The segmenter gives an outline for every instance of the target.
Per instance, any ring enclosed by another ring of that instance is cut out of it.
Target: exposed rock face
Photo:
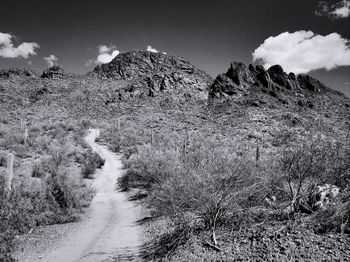
[[[245,93],[249,89],[253,87],[264,88],[272,90],[270,93],[276,97],[276,91],[284,90],[319,93],[328,90],[330,89],[317,80],[308,75],[299,75],[297,78],[294,73],[287,74],[280,65],[275,65],[266,70],[260,65],[255,66],[251,65],[248,67],[241,63],[233,62],[227,72],[218,76],[209,90],[209,96],[213,97],[230,96],[241,93]]]
[[[128,85],[124,90],[138,96],[147,95],[152,97],[162,92],[170,91],[175,92],[183,92],[192,97],[203,99],[207,99],[207,91],[209,86],[212,82],[212,78],[204,72],[197,69],[187,61],[182,58],[177,57],[160,53],[155,53],[144,51],[135,51],[120,54],[109,63],[98,66],[92,71],[100,77],[127,81]]]
[[[242,63],[238,62],[232,62],[229,69],[226,74],[226,76],[230,78],[236,85],[244,87],[252,84],[255,82],[255,78],[254,71],[250,71],[252,70],[248,68]]]
[[[42,78],[49,78],[54,79],[63,77],[65,75],[64,71],[61,67],[57,66],[53,66],[43,71]]]

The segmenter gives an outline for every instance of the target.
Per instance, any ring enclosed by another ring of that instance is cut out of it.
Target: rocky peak
[[[240,62],[234,62],[230,64],[230,67],[227,72],[226,75],[228,77],[236,84],[242,86],[250,85],[250,84],[254,83],[254,72],[253,72],[242,63]]]
[[[42,78],[47,78],[54,79],[63,77],[65,74],[64,70],[61,67],[57,66],[53,66],[43,71],[42,76]]]
[[[98,74],[99,76],[117,79],[126,79],[135,77],[139,77],[157,72],[181,71],[185,73],[192,74],[196,71],[195,67],[189,63],[189,62],[182,58],[164,54],[162,53],[156,53],[145,51],[134,51],[130,52],[122,53],[117,56],[109,63],[100,65],[94,68],[94,72]]]
[[[96,66],[93,71],[99,78],[108,78],[116,80],[125,80],[129,83],[125,89],[129,96],[155,96],[160,93],[170,91],[186,92],[190,96],[206,98],[208,86],[212,83],[212,78],[204,72],[198,69],[185,59],[171,55],[160,53],[156,53],[145,51],[133,51],[131,52],[122,53],[117,56],[109,63]],[[126,96],[125,93],[120,96]]]
[[[230,96],[237,94],[245,94],[252,88],[266,88],[272,90],[271,94],[275,94],[280,91],[283,92],[301,92],[308,93],[306,92],[318,93],[331,90],[330,89],[317,80],[308,75],[299,75],[296,77],[294,73],[287,74],[280,65],[276,65],[272,66],[267,70],[261,65],[254,66],[252,65],[247,66],[239,62],[232,62],[227,72],[218,76],[209,90],[209,94],[211,97]]]

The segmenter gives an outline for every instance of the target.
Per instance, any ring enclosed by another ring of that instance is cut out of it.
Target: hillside
[[[337,205],[347,205],[346,185],[350,182],[349,151],[350,99],[308,75],[286,74],[278,64],[266,70],[260,65],[255,66],[234,62],[230,64],[227,72],[219,75],[214,79],[182,58],[166,54],[141,51],[133,51],[120,54],[109,63],[96,66],[94,70],[84,75],[66,73],[61,67],[52,67],[41,73],[26,69],[10,69],[0,71],[0,156],[12,152],[17,160],[15,170],[25,177],[31,177],[38,159],[44,163],[45,156],[51,152],[47,145],[51,143],[58,144],[67,136],[65,143],[74,145],[73,150],[78,156],[63,166],[82,170],[87,163],[81,163],[81,157],[91,153],[80,140],[87,128],[94,126],[102,129],[101,141],[108,144],[112,150],[124,154],[124,162],[129,171],[118,183],[123,190],[137,189],[136,199],[140,198],[144,207],[148,207],[153,218],[144,224],[149,236],[157,236],[155,243],[165,244],[153,254],[144,254],[159,259],[172,252],[174,261],[183,261],[186,254],[191,253],[194,261],[208,256],[214,259],[213,246],[203,247],[203,239],[208,240],[216,229],[222,236],[231,234],[227,241],[224,237],[217,241],[226,250],[217,256],[224,261],[234,261],[234,239],[230,237],[238,234],[242,250],[249,250],[248,241],[267,241],[263,234],[268,234],[270,242],[274,244],[280,259],[291,259],[292,255],[283,253],[297,237],[316,254],[319,247],[329,246],[336,250],[332,258],[340,260],[350,256],[348,250],[342,251],[344,237],[340,236],[339,222],[327,227],[327,235],[319,235],[319,228],[327,224],[320,221],[317,215],[335,216],[334,221],[340,221],[332,212],[325,214],[312,209],[312,216],[306,216],[301,210],[313,185],[328,183],[338,186],[343,193]],[[295,209],[287,216],[284,209],[267,207],[263,202],[264,198],[277,196],[278,205],[292,205]],[[294,188],[288,189],[286,185],[297,184],[301,170],[308,177],[299,184],[305,183],[295,199]],[[269,259],[270,253],[264,251],[255,243],[250,255]],[[291,160],[290,155],[299,156],[297,166],[292,163],[288,172],[284,164]],[[286,233],[281,240],[277,240],[272,228]],[[24,131],[29,133],[30,143],[23,142]],[[341,228],[350,233],[349,223],[345,222]],[[241,259],[247,259],[245,252],[237,251]],[[320,252],[318,260],[327,258],[327,254]],[[299,252],[297,258],[307,253],[306,248]],[[336,236],[327,241],[329,231]],[[247,235],[241,235],[238,230],[246,231]],[[303,224],[299,231],[297,223]],[[316,238],[319,244],[311,242]],[[231,181],[236,174],[237,180]],[[24,130],[23,124],[29,128]],[[302,169],[309,165],[310,169]]]

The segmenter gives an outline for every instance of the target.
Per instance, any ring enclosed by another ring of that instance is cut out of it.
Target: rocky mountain
[[[92,71],[100,78],[104,78],[116,80],[123,80],[128,82],[122,91],[125,93],[130,93],[134,96],[155,96],[159,93],[163,93],[167,92],[172,94],[177,93],[184,93],[186,96],[201,99],[207,99],[207,89],[213,79],[205,72],[196,68],[185,59],[178,57],[161,53],[156,53],[144,51],[133,51],[131,52],[123,53],[114,58],[110,63],[99,65]]]
[[[277,92],[286,92],[293,93],[298,96],[306,94],[310,94],[310,92],[317,93],[334,92],[343,97],[343,94],[330,89],[317,80],[308,75],[299,75],[297,76],[293,73],[287,74],[280,65],[276,65],[272,66],[266,71],[262,65],[255,66],[251,65],[247,66],[239,62],[232,62],[227,72],[218,76],[211,87],[209,93],[211,97],[229,96],[241,94],[245,94],[248,88],[260,88],[273,95]]]
[[[194,129],[205,128],[211,132],[234,136],[237,129],[245,129],[247,133],[260,133],[252,135],[262,139],[268,132],[263,133],[264,128],[271,131],[269,138],[276,137],[275,131],[290,127],[297,128],[296,133],[318,123],[324,125],[329,132],[334,129],[346,130],[349,126],[350,100],[342,94],[327,87],[317,80],[307,75],[286,74],[280,66],[276,65],[266,70],[261,65],[249,66],[236,62],[232,63],[226,73],[219,75],[214,81],[209,75],[182,58],[166,54],[141,51],[133,51],[120,54],[109,63],[97,66],[93,71],[84,75],[67,74],[61,67],[52,67],[41,73],[25,69],[10,69],[0,71],[0,109],[7,114],[18,115],[18,111],[29,112],[33,115],[50,115],[75,116],[79,118],[86,116],[97,118],[110,118],[115,116],[132,115],[135,122],[145,125],[158,114],[160,118],[167,121],[166,127],[177,129],[181,126],[189,126]]]

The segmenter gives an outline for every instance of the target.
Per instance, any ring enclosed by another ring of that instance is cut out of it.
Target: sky
[[[63,67],[67,72],[82,73],[90,71],[98,64],[107,62],[120,53],[132,50],[146,50],[164,52],[184,57],[199,68],[204,70],[214,77],[218,74],[226,71],[231,61],[240,61],[246,64],[253,63],[262,63],[266,67],[277,63],[282,65],[286,71],[310,74],[334,89],[341,91],[350,96],[350,52],[349,48],[350,30],[350,0],[270,0],[266,1],[256,0],[100,0],[18,0],[16,1],[2,1],[0,12],[0,69],[14,67],[24,67],[39,70],[57,64]]]

